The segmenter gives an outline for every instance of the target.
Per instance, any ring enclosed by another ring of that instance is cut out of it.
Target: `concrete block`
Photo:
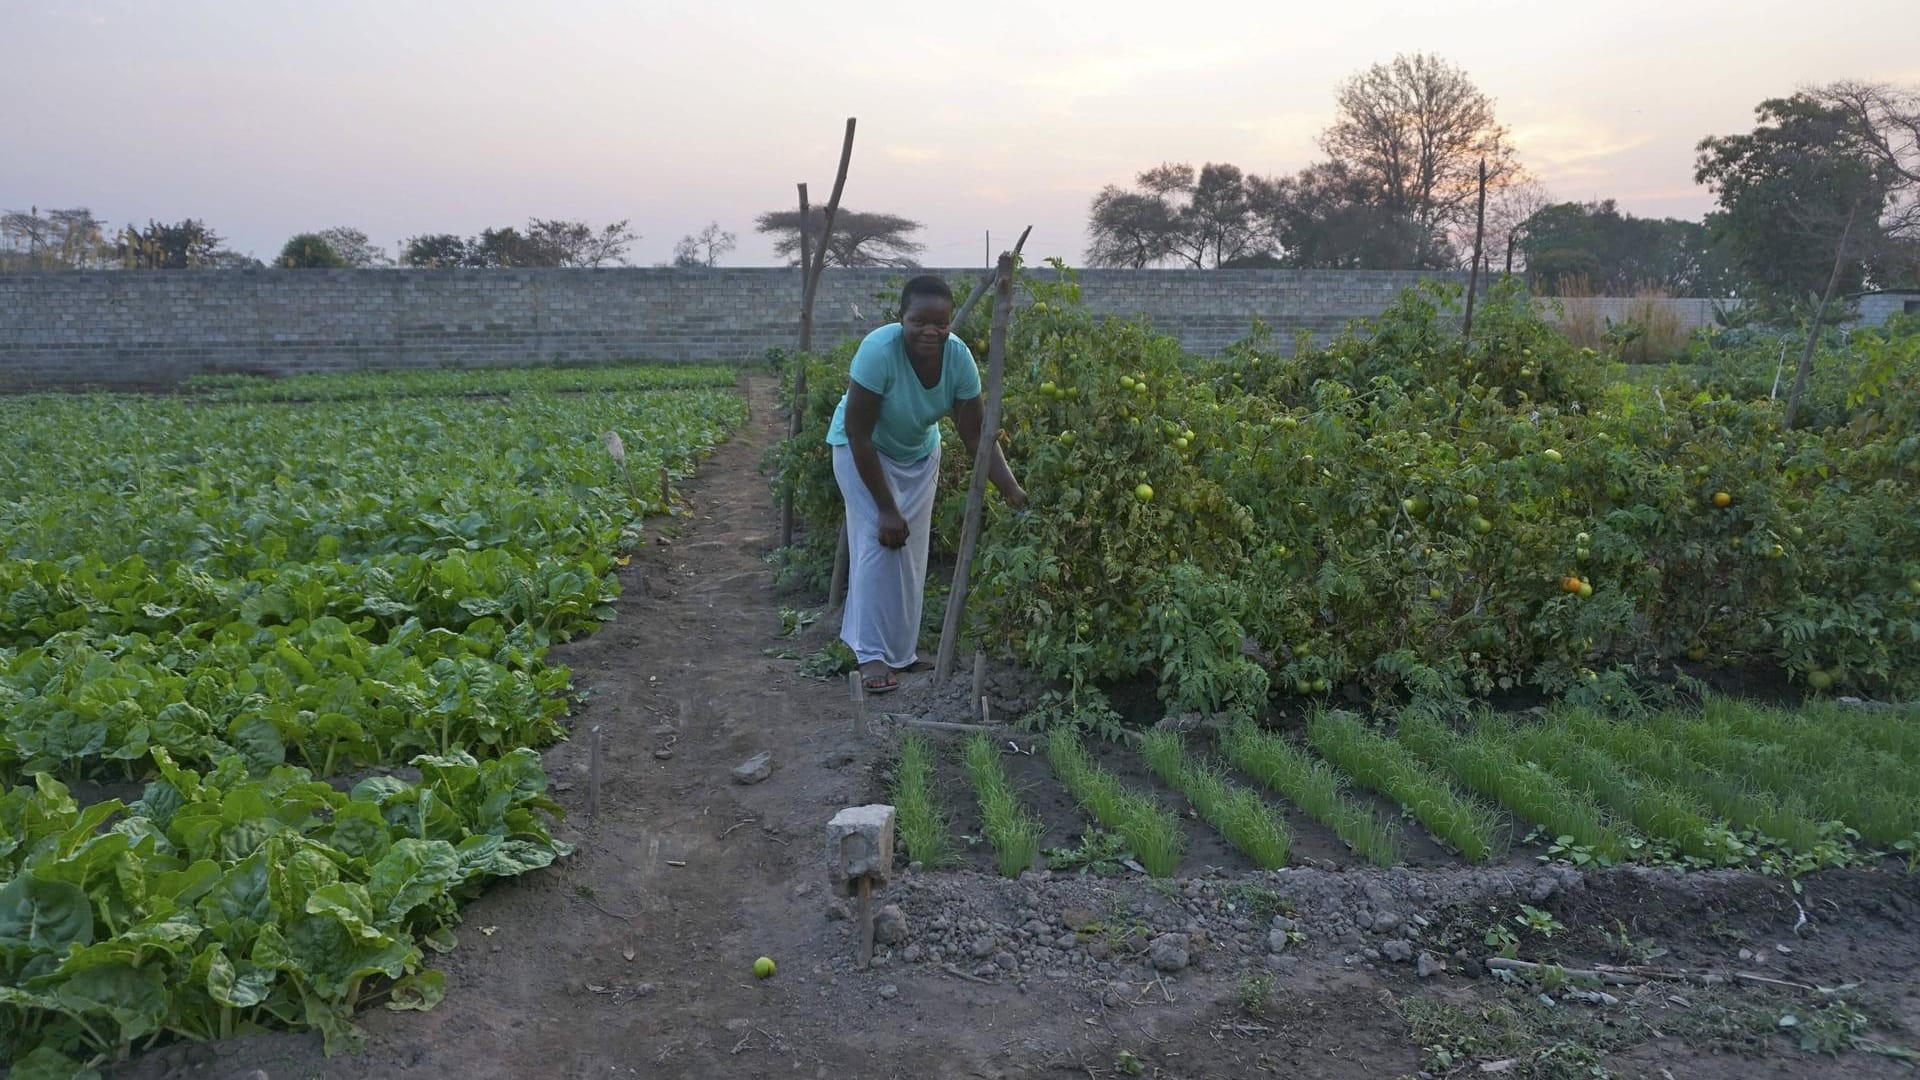
[[[840,895],[850,895],[860,877],[873,878],[876,884],[884,883],[891,875],[896,808],[885,804],[870,804],[840,810],[827,825],[827,866],[830,883]]]

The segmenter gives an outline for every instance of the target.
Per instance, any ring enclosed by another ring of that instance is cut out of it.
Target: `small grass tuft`
[[[909,858],[931,869],[951,864],[954,854],[953,839],[948,826],[948,819],[934,792],[934,751],[925,738],[911,733],[902,740],[893,791],[900,837]]]
[[[1000,873],[1007,877],[1015,877],[1033,866],[1038,854],[1043,828],[1041,822],[1025,809],[1014,792],[999,759],[999,752],[984,734],[972,736],[964,748],[964,764],[981,809],[984,833],[994,849]]]

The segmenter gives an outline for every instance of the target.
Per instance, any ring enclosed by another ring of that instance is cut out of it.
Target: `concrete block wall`
[[[66,385],[166,385],[193,374],[246,372],[272,374],[347,370],[583,364],[639,359],[724,362],[757,359],[770,347],[792,343],[797,333],[798,271],[786,268],[616,269],[121,271],[0,274],[0,388]],[[1255,317],[1267,322],[1284,348],[1301,329],[1324,341],[1352,320],[1381,312],[1406,288],[1431,275],[1464,283],[1464,275],[1390,271],[1182,270],[1079,270],[1083,299],[1094,313],[1144,317],[1195,353],[1216,354],[1247,333]],[[879,295],[904,276],[899,270],[828,270],[816,303],[816,341],[824,344],[863,333],[891,315],[895,299]],[[1709,301],[1673,300],[1689,327],[1711,319]],[[953,282],[978,281],[983,269],[939,270]],[[1602,299],[1590,303],[1617,305],[1623,318],[1628,301]]]
[[[1864,325],[1882,325],[1895,315],[1906,314],[1920,314],[1920,291],[1908,292],[1887,292],[1867,294],[1861,297],[1859,303],[1859,324]]]

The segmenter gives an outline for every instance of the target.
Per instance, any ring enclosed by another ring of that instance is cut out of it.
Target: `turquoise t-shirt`
[[[965,342],[950,333],[945,345],[941,376],[935,387],[927,388],[920,381],[905,350],[902,326],[896,322],[872,331],[860,344],[850,364],[851,381],[881,396],[882,402],[873,438],[877,452],[903,465],[923,461],[939,444],[938,420],[952,411],[954,403],[980,396],[981,382],[977,365]],[[847,400],[844,393],[832,420],[826,443],[835,446],[849,445],[845,425]]]

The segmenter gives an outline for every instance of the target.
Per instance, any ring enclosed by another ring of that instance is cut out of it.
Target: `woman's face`
[[[934,296],[916,295],[911,298],[901,318],[906,346],[910,357],[920,360],[933,360],[943,355],[953,311],[951,300]]]

